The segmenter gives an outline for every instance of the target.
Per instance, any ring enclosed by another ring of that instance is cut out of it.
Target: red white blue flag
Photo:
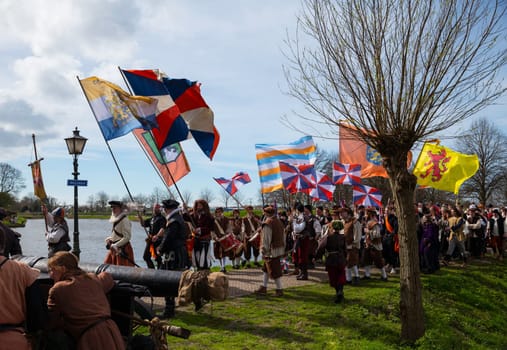
[[[316,177],[315,170],[313,164],[308,164],[294,165],[281,161],[280,160],[279,164],[282,181],[284,188],[290,193],[302,192],[305,193],[310,193],[311,189],[315,188],[316,184]]]
[[[361,183],[361,164],[345,164],[337,162],[334,162],[333,167],[333,183],[337,184],[348,185],[353,185]]]
[[[251,182],[251,180],[248,174],[243,172],[237,172],[231,179],[227,179],[222,177],[218,178],[214,178],[214,180],[228,192],[231,196],[235,194],[238,190],[238,188],[247,183]]]
[[[313,199],[322,201],[331,202],[333,198],[333,194],[335,189],[335,186],[329,177],[325,174],[316,170],[316,187],[310,191],[310,195]]]
[[[378,207],[382,207],[382,197],[381,193],[378,189],[365,185],[359,184],[353,186],[353,199],[354,205],[360,205]]]
[[[197,82],[184,79],[170,79],[161,70],[121,70],[132,89],[137,95],[148,96],[158,99],[158,108],[157,121],[160,128],[152,130],[158,148],[160,149],[174,143],[193,137],[203,152],[212,160],[218,146],[220,137],[218,132],[214,125],[214,114],[201,95],[200,86]]]

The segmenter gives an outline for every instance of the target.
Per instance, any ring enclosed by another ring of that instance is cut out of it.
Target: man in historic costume
[[[153,239],[161,230],[163,231],[166,223],[166,219],[162,214],[161,207],[159,203],[153,204],[152,213],[152,217],[144,220],[140,213],[138,213],[138,218],[141,226],[148,229],[145,248],[143,254],[143,259],[146,263],[148,268],[155,268],[152,258],[154,258],[157,264],[157,269],[161,269],[162,259],[160,256],[156,254],[156,248],[160,244],[160,240]]]
[[[439,244],[438,239],[439,229],[437,221],[432,215],[430,210],[425,206],[423,209],[423,215],[418,226],[419,234],[421,238],[419,247],[419,251],[421,271],[425,273],[432,273],[439,269]]]
[[[201,270],[206,269],[204,270],[210,269],[211,265],[210,243],[211,239],[211,233],[214,229],[214,220],[209,208],[208,204],[204,199],[199,199],[194,202],[192,213],[187,213],[184,215],[184,219],[190,222],[193,228],[194,242],[192,257],[192,265]]]
[[[127,216],[127,211],[123,209],[123,204],[119,201],[110,201],[109,204],[112,210],[112,214],[109,220],[113,225],[111,235],[105,239],[106,247],[108,250],[104,263],[108,264],[128,266],[135,266],[134,255],[132,246],[130,242],[131,238],[131,223]]]
[[[498,208],[492,209],[492,214],[488,221],[487,229],[488,235],[490,238],[490,245],[496,258],[503,261],[503,253],[502,251],[503,247],[504,223],[504,218],[502,217]]]
[[[0,229],[5,235],[5,240],[4,257],[11,257],[17,255],[22,255],[22,249],[20,244],[20,240],[21,234],[12,230],[12,229],[1,222],[8,214],[3,208],[0,208]]]
[[[280,259],[285,253],[285,242],[284,227],[282,223],[275,214],[275,209],[271,206],[264,207],[264,219],[262,223],[260,249],[264,263],[262,267],[263,275],[263,283],[255,292],[256,294],[261,295],[267,294],[267,285],[270,278],[274,279],[276,287],[275,295],[279,297],[284,295],[281,282],[282,271]]]
[[[254,214],[253,207],[250,205],[245,208],[246,210],[246,215],[243,219],[243,229],[244,227],[243,235],[244,259],[241,265],[245,266],[250,267],[250,260],[253,254],[254,260],[254,266],[260,266],[260,263],[258,262],[259,252],[259,247],[255,243],[250,240],[257,232],[260,228],[261,220],[258,216]]]
[[[329,280],[330,286],[336,290],[335,303],[341,303],[344,298],[343,287],[346,282],[345,272],[346,260],[346,235],[342,233],[345,226],[342,220],[333,220],[328,224],[329,228],[326,235],[319,241],[319,245],[317,251],[317,255],[325,254],[325,265]],[[342,210],[335,210],[332,217],[338,217],[339,213]],[[349,227],[351,222],[349,219]]]
[[[321,218],[313,214],[313,209],[311,205],[305,205],[304,210],[306,219],[310,222],[314,229],[310,230],[311,234],[309,238],[310,238],[310,242],[308,262],[308,268],[315,268],[315,253],[318,247],[318,240],[322,233],[322,229]]]
[[[221,207],[217,207],[215,210],[214,225],[215,223],[213,237],[214,239],[213,244],[213,248],[214,256],[219,262],[221,267],[220,271],[224,273],[226,272],[225,264],[226,256],[224,249],[220,244],[219,239],[224,238],[229,232],[229,219],[224,216],[224,209]]]
[[[240,212],[238,209],[234,209],[230,221],[229,225],[231,229],[231,231],[234,236],[239,242],[243,242],[243,234],[244,230],[243,225],[244,225],[243,220],[240,216]],[[228,256],[232,263],[234,269],[240,269],[240,264],[241,256],[243,252],[243,243],[236,248],[229,250]]]
[[[485,237],[486,221],[482,219],[482,217],[476,205],[472,204],[469,208],[469,210],[465,224],[468,230],[470,239],[470,252],[472,257],[477,258],[483,258],[483,248]]]
[[[364,279],[371,279],[371,265],[374,264],[381,272],[381,280],[387,281],[387,274],[384,265],[385,265],[382,253],[383,246],[382,245],[381,226],[378,221],[377,211],[373,208],[368,208],[367,213],[366,225],[364,229],[365,234],[364,275]]]
[[[28,350],[32,348],[25,334],[25,323],[29,314],[26,303],[26,296],[29,289],[37,287],[36,281],[40,273],[39,270],[34,269],[25,264],[8,259],[5,253],[6,236],[4,232],[0,229],[0,286],[1,284],[0,293],[0,348],[5,349]]]
[[[157,239],[161,239],[161,242],[157,249],[158,254],[163,257],[163,263],[161,269],[168,270],[182,270],[186,268],[187,258],[186,241],[188,234],[188,227],[179,209],[179,203],[171,199],[162,201],[162,203],[166,217],[166,226],[162,233],[157,234]],[[165,318],[170,318],[174,317],[175,303],[175,299],[172,297],[165,297],[166,304],[163,316]]]
[[[464,233],[465,221],[462,215],[456,207],[451,209],[451,214],[448,219],[450,230],[448,251],[446,253],[443,261],[444,265],[448,265],[449,260],[450,261],[455,249],[457,247],[460,253],[463,262],[462,267],[465,267],[467,262],[467,253],[465,247],[465,243],[466,237]]]
[[[292,222],[293,228],[293,234],[295,238],[295,261],[301,273],[297,277],[298,280],[308,280],[308,267],[312,246],[311,242],[317,235],[317,231],[320,236],[322,229],[318,220],[311,212],[312,208],[310,205],[303,206],[302,204],[296,204],[296,215]]]
[[[353,210],[347,207],[345,207],[340,209],[340,215],[344,223],[344,234],[346,242],[346,277],[347,283],[352,283],[356,286],[359,282],[359,269],[358,271],[360,243],[362,234],[362,226],[358,220],[353,216]]]
[[[60,207],[55,208],[51,213],[49,213],[46,206],[42,204],[42,212],[45,217],[47,224],[47,229],[45,233],[45,237],[48,243],[48,257],[52,257],[56,252],[61,251],[70,251],[71,247],[68,242],[70,241],[68,225],[65,219],[64,209]]]

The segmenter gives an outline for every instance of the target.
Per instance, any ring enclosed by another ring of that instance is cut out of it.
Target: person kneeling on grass
[[[274,279],[276,287],[276,296],[283,296],[283,291],[281,282],[282,270],[280,262],[280,258],[285,254],[285,243],[284,228],[283,224],[275,214],[275,209],[271,206],[267,206],[264,210],[264,219],[262,223],[261,239],[260,244],[260,249],[264,263],[262,267],[263,275],[263,285],[258,288],[255,292],[258,295],[267,295],[267,285],[270,277]]]
[[[319,245],[317,249],[316,256],[320,256],[325,253],[325,267],[328,274],[329,282],[331,287],[335,288],[336,292],[335,303],[339,303],[343,301],[344,298],[343,287],[346,282],[345,270],[346,262],[346,251],[347,253],[346,239],[343,230],[344,226],[342,220],[333,220],[329,225],[331,226],[327,234],[323,239],[319,241]],[[332,213],[335,217],[339,216],[339,210]],[[348,210],[343,208],[340,210]]]

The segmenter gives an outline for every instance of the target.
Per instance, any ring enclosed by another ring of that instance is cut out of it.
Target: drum
[[[248,240],[253,247],[257,249],[261,248],[260,247],[260,240],[261,236],[259,231],[258,231]]]
[[[239,247],[237,246],[241,246],[241,242],[235,238],[235,236],[231,233],[228,234],[218,239],[219,244],[220,244],[224,251],[224,252],[228,252],[230,250]]]

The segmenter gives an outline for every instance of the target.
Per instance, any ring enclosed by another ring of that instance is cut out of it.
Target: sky
[[[302,134],[284,125],[280,119],[287,115],[295,125],[300,122],[293,112],[302,108],[295,99],[287,95],[287,86],[282,67],[288,62],[283,53],[287,36],[294,33],[297,13],[302,9],[299,1],[274,0],[261,2],[222,0],[209,1],[127,0],[94,0],[80,1],[34,0],[30,1],[0,0],[0,129],[0,160],[20,170],[27,186],[17,198],[34,193],[29,165],[35,158],[31,134],[35,134],[38,156],[44,158],[41,164],[46,193],[61,204],[73,204],[73,187],[67,185],[67,180],[72,178],[72,156],[68,154],[64,138],[71,136],[76,126],[88,140],[84,152],[79,158],[79,179],[88,180],[88,186],[79,188],[79,201],[81,205],[100,192],[106,192],[112,200],[125,197],[128,193],[113,159],[113,154],[131,194],[151,195],[155,188],[166,189],[132,134],[109,141],[110,152],[78,83],[77,77],[97,76],[127,89],[117,69],[160,69],[173,78],[184,78],[200,82],[202,95],[214,113],[216,126],[221,136],[220,144],[213,160],[209,160],[192,139],[181,142],[192,171],[177,184],[180,192],[191,192],[194,201],[205,188],[211,190],[215,198],[214,205],[222,205],[222,190],[212,177],[230,178],[238,171],[247,172],[253,181],[239,189],[243,204],[258,204],[260,187],[254,145],[258,143],[288,143],[301,138]],[[507,125],[502,116],[507,101],[504,97],[497,105],[482,111],[477,115],[493,118],[506,129]],[[318,147],[329,152],[338,152],[338,140],[314,139]],[[457,125],[456,132],[464,129],[467,125]]]

